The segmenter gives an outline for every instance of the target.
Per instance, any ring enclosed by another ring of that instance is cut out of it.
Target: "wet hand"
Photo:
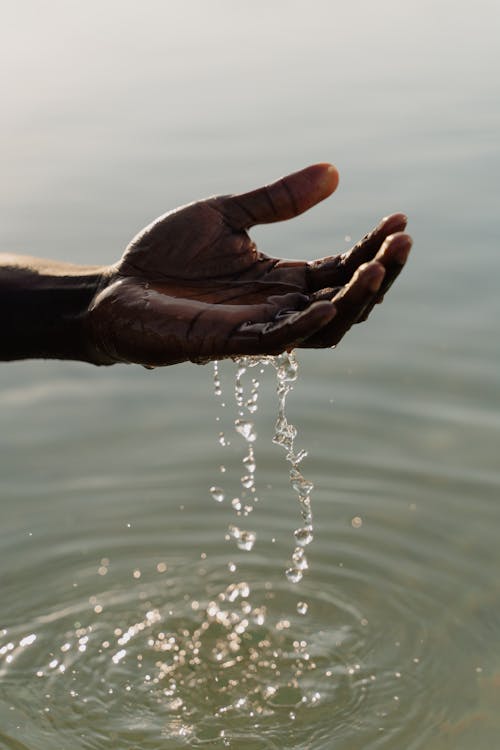
[[[332,165],[318,164],[290,175],[272,184],[244,194],[213,197],[171,211],[148,226],[131,242],[118,264],[111,269],[89,312],[89,332],[103,362],[123,361],[152,366],[167,365],[189,360],[197,362],[234,356],[274,354],[297,347],[330,347],[336,345],[353,325],[366,319],[373,306],[380,301],[403,267],[411,247],[411,238],[405,233],[406,216],[394,214],[386,218],[348,252],[314,261],[288,261],[270,257],[259,252],[247,232],[254,225],[285,220],[299,215],[330,195],[338,185],[338,173]]]

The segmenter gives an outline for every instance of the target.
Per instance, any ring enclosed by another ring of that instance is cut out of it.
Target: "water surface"
[[[244,442],[234,430],[234,364],[220,365],[225,408],[214,395],[212,366],[183,365],[152,372],[132,367],[95,368],[77,363],[11,363],[1,367],[0,538],[0,747],[10,750],[204,747],[395,750],[490,749],[498,744],[500,692],[499,473],[498,197],[498,8],[482,1],[472,9],[445,2],[400,5],[387,0],[381,4],[273,4],[268,7],[229,4],[114,2],[71,7],[66,4],[7,3],[3,27],[2,249],[87,263],[113,262],[131,236],[159,212],[204,195],[250,188],[314,161],[333,160],[342,172],[338,195],[294,222],[255,230],[261,248],[277,255],[309,258],[346,248],[388,211],[405,210],[416,247],[407,271],[381,308],[333,352],[299,352],[299,378],[288,400],[287,414],[299,430],[297,444],[310,452],[300,467],[313,483],[314,541],[307,549],[309,568],[298,585],[285,578],[300,517],[283,452],[271,443],[277,411],[274,373],[263,373],[255,421],[258,504],[244,521],[258,536],[251,552],[224,538],[235,514],[230,501],[239,492]],[[209,603],[237,583],[248,583],[225,608],[249,620],[236,650],[224,652],[228,630],[219,621],[201,630]],[[223,486],[227,498],[220,504],[211,497],[210,486]],[[223,429],[232,443],[227,449],[217,439]]]

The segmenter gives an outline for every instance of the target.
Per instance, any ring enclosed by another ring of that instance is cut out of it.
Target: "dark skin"
[[[406,216],[393,213],[348,252],[310,262],[274,259],[259,252],[247,233],[251,226],[294,218],[331,194],[338,185],[338,173],[332,165],[318,164],[286,177],[277,182],[246,194],[214,197],[177,209],[156,220],[132,241],[117,265],[105,268],[79,267],[28,258],[4,256],[1,290],[13,303],[24,293],[23,318],[16,338],[16,325],[4,360],[40,356],[86,360],[100,365],[131,361],[151,368],[186,361],[202,362],[231,356],[275,354],[297,347],[333,347],[354,324],[366,319],[373,306],[380,301],[405,264],[412,243],[405,232]],[[26,332],[38,327],[37,335]],[[39,311],[47,312],[47,322]]]

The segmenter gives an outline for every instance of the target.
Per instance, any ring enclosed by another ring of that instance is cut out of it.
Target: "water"
[[[314,540],[303,548],[300,515],[283,449],[272,444],[277,410],[274,369],[244,373],[243,417],[234,412],[234,362],[220,362],[221,395],[214,398],[211,367],[185,365],[151,371],[132,367],[94,368],[76,363],[16,363],[1,365],[0,540],[0,747],[10,750],[175,749],[186,747],[289,748],[297,750],[490,750],[499,744],[500,598],[498,579],[500,393],[498,211],[498,4],[362,2],[342,8],[325,2],[249,9],[242,4],[158,3],[117,2],[43,6],[27,1],[5,4],[2,27],[2,248],[83,263],[113,263],[130,237],[158,213],[204,195],[248,189],[312,162],[328,159],[338,164],[342,178],[337,195],[297,220],[251,232],[261,249],[293,259],[344,250],[388,211],[406,211],[415,243],[408,269],[367,324],[354,329],[334,352],[299,351],[300,375],[286,404],[286,418],[299,429],[296,448],[310,452],[298,468],[313,484]],[[298,584],[285,578],[296,547],[304,550],[309,566]],[[252,550],[239,549],[228,525],[256,534]],[[258,438],[251,443],[235,431],[234,418],[253,423]],[[211,498],[211,486],[225,491],[222,503]],[[252,378],[259,382],[257,401],[252,404]],[[240,479],[254,476],[254,494]]]
[[[294,533],[297,546],[292,555],[292,565],[286,571],[286,576],[290,582],[297,583],[302,580],[304,572],[309,566],[303,547],[309,544],[313,539],[313,520],[310,497],[314,487],[313,483],[305,479],[298,467],[302,460],[308,455],[304,448],[295,453],[295,439],[297,435],[297,429],[289,423],[285,413],[287,397],[297,378],[298,372],[298,363],[294,353],[286,352],[275,360],[275,365],[277,372],[278,416],[276,421],[273,442],[283,448],[286,453],[286,459],[290,464],[289,478],[291,486],[298,496],[300,511],[305,526],[296,529]]]

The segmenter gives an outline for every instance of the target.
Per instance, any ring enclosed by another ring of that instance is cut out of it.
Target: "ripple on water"
[[[488,599],[478,594],[485,567],[474,559],[481,541],[465,535],[461,547],[459,522],[453,522],[456,499],[440,490],[422,535],[401,524],[400,497],[429,490],[417,474],[408,485],[398,484],[393,508],[387,500],[365,520],[365,512],[352,509],[352,486],[346,488],[350,522],[341,527],[317,527],[315,544],[306,548],[311,563],[306,585],[292,585],[278,571],[288,553],[286,540],[273,545],[267,558],[232,549],[230,564],[206,529],[199,531],[199,516],[186,520],[180,551],[174,559],[130,561],[138,531],[127,547],[120,532],[112,555],[90,569],[75,557],[75,570],[60,567],[70,550],[49,549],[42,563],[47,589],[43,599],[26,601],[7,586],[3,598],[18,605],[15,621],[0,623],[0,746],[15,750],[49,750],[57,739],[57,750],[211,747],[349,750],[359,747],[375,750],[445,750],[454,746],[462,724],[451,720],[447,701],[458,664],[469,687],[469,707],[473,707],[482,684],[485,691],[495,684],[474,656],[486,631],[477,622],[487,622],[493,636],[499,632],[498,587],[491,586]],[[157,531],[152,523],[144,531],[143,550],[154,542],[165,546],[164,527]],[[204,550],[214,546],[207,561],[192,563],[197,553],[183,548],[194,538]],[[454,599],[453,579],[459,577],[466,597],[459,607]],[[443,548],[443,537],[457,535],[456,547]],[[364,491],[374,496],[373,470]],[[246,466],[255,469],[253,454],[248,452]],[[385,495],[391,492],[391,482],[378,488]],[[342,512],[342,502],[336,497],[335,516]],[[473,651],[464,656],[464,643]]]
[[[233,583],[228,585],[226,560],[214,558],[209,565],[150,566],[132,586],[113,586],[7,631],[0,639],[1,705],[13,705],[21,732],[10,732],[31,750],[45,746],[38,738],[56,732],[70,750],[91,747],[149,748],[186,746],[298,748],[351,748],[357,740],[375,748],[398,747],[397,727],[408,732],[405,747],[424,747],[413,742],[433,724],[433,705],[438,678],[427,693],[423,675],[429,673],[418,599],[395,587],[387,593],[386,582],[376,574],[362,579],[342,571],[333,583],[330,568],[308,579],[307,594],[280,578],[270,584],[265,563],[246,566],[247,580],[241,580],[239,567],[233,574]],[[378,621],[371,622],[371,603],[363,604],[364,593],[375,588],[374,595],[387,595],[386,606],[391,611],[395,630],[381,635]],[[95,589],[95,574],[87,588]]]
[[[154,736],[195,746],[211,742],[247,742],[236,746],[248,747],[257,737],[270,747],[292,721],[299,729],[321,705],[337,707],[334,723],[347,725],[349,716],[364,699],[365,688],[360,677],[362,669],[352,658],[365,635],[362,614],[338,600],[320,598],[309,592],[309,611],[319,607],[329,621],[311,638],[304,616],[297,613],[297,596],[285,582],[279,587],[248,585],[241,581],[225,586],[221,574],[219,594],[214,597],[214,575],[194,598],[186,599],[183,593],[200,572],[183,568],[163,573],[160,591],[157,581],[139,585],[136,589],[103,591],[98,597],[100,606],[86,599],[5,633],[0,641],[3,698],[17,704],[26,728],[30,723],[40,731],[55,727],[72,748],[83,747],[82,724],[92,729],[92,737],[106,737],[103,747],[135,747],[138,742],[145,748]]]

